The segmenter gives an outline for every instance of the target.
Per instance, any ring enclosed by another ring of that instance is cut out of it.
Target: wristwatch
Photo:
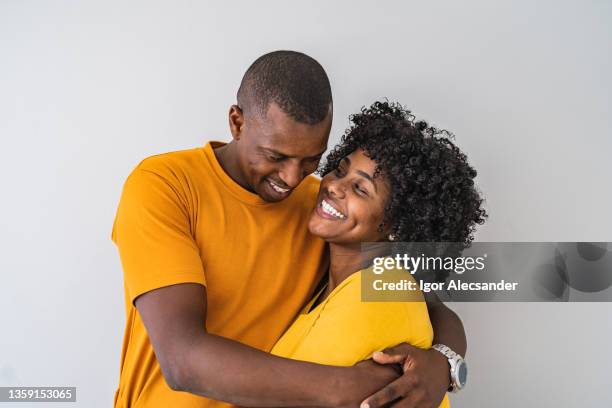
[[[456,393],[457,392],[465,387],[467,379],[467,366],[465,361],[462,357],[447,346],[442,344],[436,344],[431,347],[444,355],[448,360],[450,367],[450,385],[448,391]]]

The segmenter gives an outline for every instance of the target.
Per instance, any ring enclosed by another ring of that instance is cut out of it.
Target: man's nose
[[[292,189],[298,186],[300,182],[304,179],[305,173],[303,167],[300,163],[292,162],[288,162],[284,164],[282,169],[279,175],[281,179],[288,187]]]

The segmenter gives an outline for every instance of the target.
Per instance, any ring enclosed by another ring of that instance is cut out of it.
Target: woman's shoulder
[[[307,315],[301,315],[308,321],[302,329],[303,337],[292,357],[334,365],[352,365],[371,356],[373,352],[406,342],[415,346],[426,348],[431,346],[433,334],[425,303],[421,302],[364,302],[361,297],[362,276],[358,271],[346,279],[337,286],[328,297]],[[294,324],[290,330],[301,330]],[[316,356],[316,360],[308,360],[311,356]]]
[[[369,301],[363,296],[364,291],[368,289],[363,287],[364,282],[363,275],[366,271],[362,270],[355,273],[347,278],[341,285],[333,300],[334,305],[328,305],[333,308],[342,308],[351,309],[363,319],[374,322],[383,322],[391,324],[398,324],[404,326],[410,323],[415,323],[421,321],[429,322],[429,317],[426,304],[422,297],[418,297],[419,301]]]

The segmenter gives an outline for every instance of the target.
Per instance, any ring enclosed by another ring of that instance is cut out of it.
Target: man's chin
[[[263,200],[270,203],[274,203],[283,201],[289,197],[291,193],[289,193],[289,194],[283,197],[265,197],[267,198],[262,197]]]
[[[284,200],[286,198],[278,198],[272,197],[268,195],[261,195],[261,194],[259,195],[262,200],[268,203],[276,203]]]
[[[281,201],[287,197],[279,197],[278,195],[270,193],[265,187],[257,190],[256,193],[262,200],[268,203],[275,203]]]

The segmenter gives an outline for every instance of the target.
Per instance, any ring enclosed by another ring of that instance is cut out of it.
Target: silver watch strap
[[[462,385],[458,383],[458,379],[454,372],[457,365],[459,361],[463,362],[463,357],[454,351],[449,347],[445,345],[441,344],[436,344],[431,347],[436,350],[446,357],[448,361],[450,368],[450,383],[448,391],[456,393],[462,388]]]
[[[449,359],[453,359],[454,360],[459,359],[463,359],[463,357],[462,356],[455,352],[449,347],[443,344],[436,344],[431,347],[436,350],[442,354]]]

